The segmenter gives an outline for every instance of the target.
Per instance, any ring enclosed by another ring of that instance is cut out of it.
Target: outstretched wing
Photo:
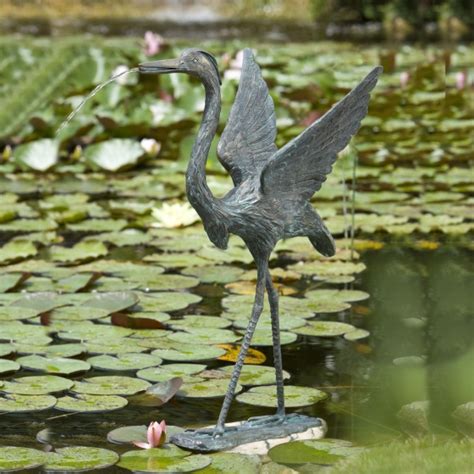
[[[365,79],[323,116],[277,152],[268,162],[262,172],[261,179],[261,188],[263,193],[269,195],[290,194],[308,199],[319,189],[330,172],[339,152],[346,147],[353,135],[359,130],[362,119],[367,115],[370,93],[375,86],[382,69],[381,67],[376,67],[367,75]]]
[[[230,113],[229,118],[218,145],[217,152],[219,160],[230,174],[236,187],[249,176],[259,176],[268,159],[278,150],[275,144],[276,130],[275,114],[273,102],[259,68],[250,49],[244,49],[244,53],[242,72],[237,94]]]

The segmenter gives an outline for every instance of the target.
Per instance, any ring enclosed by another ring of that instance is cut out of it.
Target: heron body
[[[254,258],[257,268],[257,280],[255,301],[249,323],[215,430],[215,436],[225,432],[225,422],[250,342],[262,310],[265,290],[267,290],[271,313],[273,343],[278,405],[277,416],[283,420],[285,415],[281,351],[279,335],[278,295],[273,286],[268,266],[270,254],[279,240],[299,236],[307,236],[316,250],[326,257],[335,254],[334,240],[322,220],[309,202],[314,193],[319,189],[330,172],[339,152],[347,145],[367,113],[370,92],[375,86],[382,67],[376,67],[348,94],[321,118],[279,150],[275,145],[276,127],[274,104],[251,50],[245,49],[240,83],[236,97],[217,149],[218,158],[233,179],[234,187],[222,198],[214,197],[206,182],[206,163],[210,147],[218,127],[221,107],[220,88],[220,77],[215,58],[207,52],[196,49],[187,49],[177,59],[142,63],[139,70],[144,73],[186,73],[198,77],[204,85],[206,97],[204,115],[192,151],[186,174],[186,189],[188,200],[200,216],[210,240],[221,249],[226,249],[230,233],[242,238]]]

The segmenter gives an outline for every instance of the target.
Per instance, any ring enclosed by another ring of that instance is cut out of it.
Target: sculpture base
[[[323,427],[322,419],[310,417],[297,413],[293,413],[283,417],[277,416],[269,416],[250,418],[249,420],[236,424],[226,425],[226,429],[224,433],[219,435],[214,435],[214,428],[206,428],[195,430],[187,430],[172,436],[170,442],[185,449],[196,451],[205,452],[228,450],[240,445],[271,439],[286,437],[293,434],[303,432],[311,428]]]

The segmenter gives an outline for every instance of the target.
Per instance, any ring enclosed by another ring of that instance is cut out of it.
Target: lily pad
[[[197,278],[180,275],[167,274],[163,275],[157,275],[152,279],[135,277],[139,284],[136,288],[145,289],[152,291],[177,290],[195,287],[199,284],[199,280]]]
[[[73,392],[77,393],[95,395],[116,395],[129,396],[146,390],[150,385],[149,383],[143,380],[130,377],[120,376],[98,376],[96,377],[86,378],[79,382],[76,382],[72,390]]]
[[[304,326],[293,330],[295,333],[300,335],[320,337],[328,337],[339,336],[344,334],[355,330],[356,328],[350,324],[338,322],[326,321],[313,321]]]
[[[53,246],[49,248],[49,257],[54,261],[68,263],[88,260],[91,259],[95,259],[107,255],[108,251],[107,247],[101,241],[88,240],[86,241],[82,241],[69,248],[58,246]]]
[[[47,463],[44,467],[47,472],[81,472],[96,469],[102,469],[116,464],[119,460],[119,455],[112,451],[107,449],[92,447],[73,446],[73,447],[58,448],[54,452],[48,453]]]
[[[100,309],[108,312],[108,314],[122,311],[131,307],[138,303],[139,299],[138,295],[134,292],[128,291],[121,291],[123,292],[118,292],[96,293],[89,299],[82,303],[82,306],[87,307]]]
[[[15,306],[0,306],[0,321],[13,321],[29,319],[34,317],[38,315],[38,311],[34,309]]]
[[[167,312],[180,310],[185,308],[192,304],[199,303],[202,299],[202,297],[191,293],[175,292],[162,292],[152,295],[140,296],[140,306],[142,310],[154,312]]]
[[[185,330],[189,328],[222,329],[229,327],[232,323],[232,322],[224,318],[214,316],[196,315],[188,315],[180,319],[171,321],[170,324],[173,329],[180,329]]]
[[[195,383],[187,383],[178,392],[177,396],[183,398],[211,398],[224,397],[226,393],[229,384],[229,380],[225,379],[214,379],[212,380],[202,381]],[[236,394],[242,390],[242,386],[238,384],[235,391]]]
[[[182,362],[188,361],[193,362],[204,361],[218,358],[224,355],[226,352],[225,350],[214,346],[201,344],[180,346],[179,343],[175,343],[176,345],[170,348],[157,349],[152,352],[152,354],[162,358],[162,359],[166,360]]]
[[[36,171],[46,171],[57,163],[59,156],[58,147],[59,149],[59,142],[51,139],[42,139],[18,146],[14,152],[14,157],[16,162]]]
[[[134,371],[158,366],[162,363],[162,359],[155,355],[138,353],[123,353],[116,356],[106,355],[102,355],[89,358],[87,362],[91,364],[93,368],[101,370],[112,371]]]
[[[3,357],[9,356],[11,354],[15,351],[15,349],[13,345],[5,343],[0,343],[0,358]],[[0,368],[0,372],[1,374],[1,370]]]
[[[18,358],[17,361],[23,368],[53,374],[60,374],[69,375],[88,371],[91,367],[89,363],[80,360],[60,357],[51,357],[49,358],[38,355],[27,356]]]
[[[367,338],[370,334],[370,332],[366,330],[362,329],[355,329],[344,334],[344,339],[351,341],[353,341]]]
[[[175,449],[171,450],[162,448],[154,448],[140,451],[138,450],[129,451],[121,455],[120,461],[118,466],[134,472],[168,473],[187,472],[191,472],[208,466],[211,462],[211,457],[203,455],[189,455],[188,452],[181,450],[178,453]],[[178,449],[180,448],[172,447]]]
[[[309,387],[293,386],[285,386],[285,405],[289,408],[294,408],[308,406],[312,405],[326,398],[327,394],[317,389]],[[253,388],[248,391],[237,396],[237,400],[242,403],[254,406],[269,407],[277,407],[276,386],[259,386]]]
[[[137,377],[154,382],[164,382],[175,377],[183,377],[187,375],[194,375],[206,369],[206,365],[202,364],[169,364],[159,367],[154,367],[141,370],[137,373]]]
[[[107,171],[115,172],[128,167],[135,165],[138,161],[140,157],[144,156],[144,150],[138,141],[130,139],[112,139],[100,143],[91,145],[87,147],[84,153],[85,159],[98,167]]]
[[[187,267],[181,270],[181,273],[185,275],[189,275],[197,277],[202,283],[218,283],[223,284],[232,282],[238,280],[239,277],[244,274],[244,270],[237,267],[221,265],[205,265],[207,266]]]
[[[355,302],[362,301],[368,299],[370,295],[366,292],[355,290],[338,290],[323,289],[317,290],[309,291],[305,293],[305,297],[313,301],[324,300],[332,300],[330,301],[338,300],[346,302]]]
[[[23,272],[22,273],[18,272],[11,272],[0,276],[0,294],[14,289],[19,286],[25,281],[29,278],[30,274]]]
[[[107,310],[97,308],[93,308],[82,306],[65,306],[63,307],[54,309],[51,313],[51,320],[54,321],[60,320],[69,321],[83,321],[101,319],[107,317],[109,313]]]
[[[249,386],[270,385],[276,383],[275,374],[275,369],[272,367],[253,365],[244,365],[239,378],[239,383],[245,386]],[[218,370],[222,372],[230,379],[233,370],[233,366],[228,366]],[[290,375],[287,371],[283,371],[283,379],[289,379]]]
[[[32,395],[34,396],[15,394],[7,394],[0,398],[0,412],[14,413],[27,412],[33,412],[47,410],[55,406],[56,404],[56,397],[49,395]]]
[[[58,410],[68,412],[93,413],[98,413],[117,410],[125,407],[128,403],[127,399],[123,397],[115,395],[95,395],[79,394],[74,397],[70,396],[66,396],[59,398],[55,407]]]
[[[1,375],[10,373],[18,371],[21,367],[20,364],[14,361],[4,359],[0,359],[0,373]]]
[[[8,446],[2,446],[0,453],[0,472],[11,472],[26,471],[32,469],[41,467],[45,462],[47,458],[47,453],[31,448]]]
[[[242,454],[221,452],[222,453],[214,453],[209,455],[212,461],[210,466],[198,471],[201,474],[259,474],[261,471],[261,462],[259,456],[255,455],[246,455]]]
[[[99,218],[97,219],[88,219],[81,222],[75,223],[71,223],[67,224],[67,228],[72,231],[79,232],[117,232],[123,229],[127,226],[128,222],[124,219],[111,219]],[[102,243],[104,242],[89,239],[82,241],[87,244],[88,242],[99,243],[104,247],[106,246]]]
[[[268,329],[259,329],[255,331],[251,341],[251,346],[273,346],[273,340],[271,331]],[[293,343],[297,340],[297,335],[290,332],[280,331],[280,341],[281,345],[285,345]]]
[[[172,334],[168,336],[169,340],[184,344],[218,344],[233,343],[239,341],[242,337],[233,332],[225,329],[205,328],[187,328],[187,332],[180,332]]]
[[[57,392],[59,392],[70,389],[74,384],[74,382],[65,378],[51,375],[47,375],[43,376],[31,376],[16,378],[12,381],[6,381],[0,390],[4,392],[25,395],[42,395]]]

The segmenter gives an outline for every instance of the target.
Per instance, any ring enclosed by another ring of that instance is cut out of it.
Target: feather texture
[[[323,116],[290,142],[275,153],[263,169],[261,177],[261,189],[264,195],[274,196],[289,194],[309,200],[316,191],[320,189],[327,176],[330,172],[339,152],[347,146],[350,140],[360,127],[361,122],[367,113],[370,93],[376,84],[382,68],[376,67],[348,94]]]
[[[219,161],[230,174],[236,187],[248,177],[259,176],[264,166],[269,159],[277,150],[275,143],[276,131],[276,125],[274,105],[266,84],[262,77],[260,69],[255,60],[252,51],[246,47],[244,51],[243,67],[237,94],[225,128],[219,142],[217,150]]]

